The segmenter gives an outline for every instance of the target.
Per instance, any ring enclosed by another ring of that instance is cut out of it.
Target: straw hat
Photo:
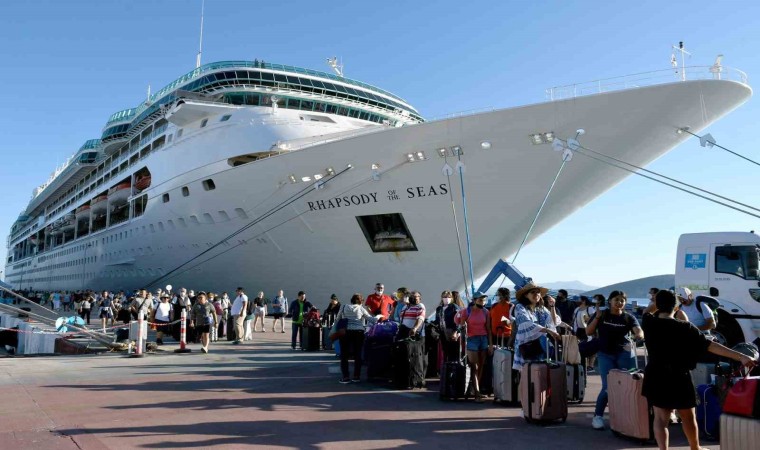
[[[540,286],[531,281],[525,285],[517,290],[516,295],[515,295],[518,300],[526,294],[532,290],[536,289],[540,289],[540,295],[543,296],[548,293],[548,289]]]

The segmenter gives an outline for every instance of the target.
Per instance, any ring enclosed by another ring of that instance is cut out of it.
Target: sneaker
[[[240,340],[236,340],[231,343],[234,345],[238,345],[242,342]]]
[[[267,330],[262,328],[262,332],[265,333],[266,331]]]
[[[285,333],[284,329],[283,331],[282,329],[281,333]]]
[[[595,371],[594,367],[587,367],[587,371],[586,369],[587,374],[590,373],[595,373]]]
[[[349,378],[341,378],[339,381],[340,384],[349,384],[351,382]]]
[[[592,420],[592,427],[597,430],[604,430],[605,427],[603,417],[599,416],[594,416]]]
[[[356,378],[352,378],[351,381],[353,383],[359,383],[361,381],[359,377],[354,377]]]
[[[208,351],[205,347],[201,347],[201,352],[204,353],[208,353]]]

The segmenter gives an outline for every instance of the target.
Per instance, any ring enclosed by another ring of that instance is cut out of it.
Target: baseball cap
[[[686,299],[690,297],[692,293],[691,293],[690,289],[689,289],[685,287],[681,287],[677,289],[677,294],[678,296]]]

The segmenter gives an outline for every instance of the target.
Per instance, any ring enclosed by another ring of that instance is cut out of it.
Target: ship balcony
[[[553,87],[546,90],[546,99],[550,101],[568,99],[583,96],[599,94],[615,91],[625,90],[678,82],[713,79],[737,82],[749,86],[747,74],[740,70],[716,64],[712,66],[697,66],[677,67],[669,69],[634,74],[562,86]]]

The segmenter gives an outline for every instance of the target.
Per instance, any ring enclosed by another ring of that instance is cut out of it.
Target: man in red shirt
[[[382,315],[383,320],[387,320],[390,313],[394,305],[394,300],[389,296],[384,293],[384,285],[381,283],[377,283],[373,294],[368,295],[365,302],[365,306],[370,313],[375,316]]]

